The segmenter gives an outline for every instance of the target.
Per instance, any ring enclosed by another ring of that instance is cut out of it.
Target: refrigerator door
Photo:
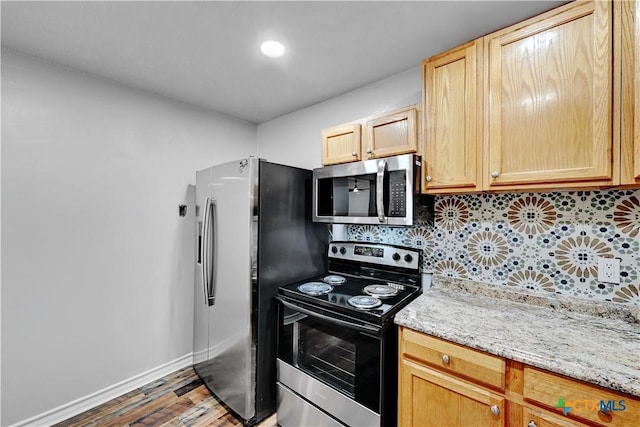
[[[199,244],[195,294],[194,369],[213,393],[248,424],[258,422],[276,410],[276,357],[277,305],[274,298],[279,287],[287,283],[320,274],[326,270],[325,254],[328,235],[325,224],[311,222],[311,171],[250,158],[220,165],[198,172],[196,177],[197,217]]]
[[[204,264],[201,275],[202,297],[201,305],[206,306],[208,329],[207,365],[203,379],[210,390],[232,410],[247,421],[255,415],[255,355],[252,346],[251,324],[252,304],[252,261],[255,257],[254,233],[253,229],[256,198],[258,163],[257,159],[246,159],[220,165],[210,168],[211,174],[207,185],[210,189],[208,200],[200,211],[208,216],[203,219]]]

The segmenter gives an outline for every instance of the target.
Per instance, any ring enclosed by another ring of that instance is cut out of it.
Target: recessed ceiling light
[[[279,41],[270,40],[262,43],[261,48],[262,53],[267,56],[272,57],[280,57],[284,53],[285,49],[283,45]]]

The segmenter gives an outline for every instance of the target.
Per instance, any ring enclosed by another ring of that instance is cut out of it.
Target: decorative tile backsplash
[[[350,225],[347,230],[347,239],[404,245],[424,249],[423,272],[493,284],[517,287],[540,293],[553,293],[582,298],[632,304],[640,304],[640,190],[596,191],[510,194],[479,194],[435,197],[433,224],[422,216],[414,227],[399,227]],[[597,260],[599,256],[620,258],[621,262],[621,284],[602,283],[597,280]]]

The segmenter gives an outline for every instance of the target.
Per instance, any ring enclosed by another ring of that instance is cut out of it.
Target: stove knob
[[[398,253],[394,253],[392,256],[392,258],[394,261],[398,261],[402,258],[401,257]]]
[[[334,254],[335,254],[339,251],[338,250],[336,246],[332,246],[331,248],[331,252]]]
[[[346,249],[345,247],[341,247],[340,249],[340,253],[343,255],[346,254]]]
[[[413,259],[412,255],[410,254],[406,254],[404,258],[404,259],[407,263],[411,263]]]

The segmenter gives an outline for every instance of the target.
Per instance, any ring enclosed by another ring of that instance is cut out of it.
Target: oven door
[[[334,417],[349,425],[375,425],[380,423],[381,347],[381,335],[379,327],[307,304],[280,297],[280,320],[278,341],[279,375],[279,382],[299,394],[304,399],[314,403]]]

